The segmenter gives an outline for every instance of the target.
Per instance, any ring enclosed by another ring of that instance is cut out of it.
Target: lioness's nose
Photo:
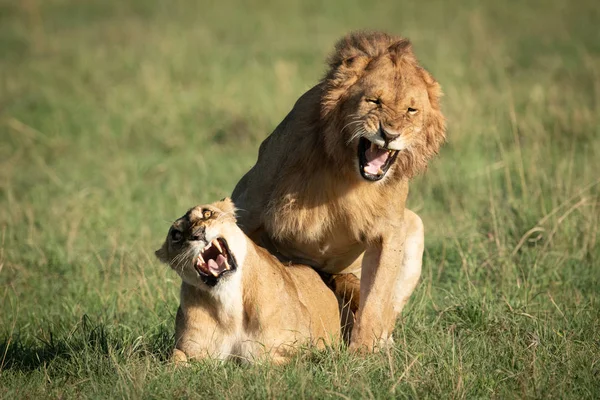
[[[194,241],[203,240],[205,239],[205,226],[203,225],[201,226],[192,228],[192,232],[189,238],[190,241]]]

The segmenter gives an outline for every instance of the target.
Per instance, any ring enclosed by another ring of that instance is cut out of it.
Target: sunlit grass
[[[503,2],[423,3],[381,2],[201,2],[29,0],[20,2],[0,1],[0,397],[106,397],[337,398],[396,397],[597,398],[600,394],[600,272],[598,236],[600,219],[600,73],[600,32],[597,28],[598,9],[594,2]],[[396,346],[389,351],[362,358],[338,348],[322,352],[306,350],[285,367],[200,364],[177,370],[167,363],[178,299],[178,277],[153,258],[171,222],[193,205],[223,198],[255,160],[260,141],[279,123],[300,95],[323,75],[325,58],[338,36],[357,28],[383,29],[412,38],[417,56],[442,84],[449,141],[427,172],[412,183],[409,204],[426,222],[426,248],[422,280],[396,328]]]

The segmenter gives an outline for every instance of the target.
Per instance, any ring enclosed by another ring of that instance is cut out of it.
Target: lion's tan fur
[[[182,276],[180,305],[176,318],[176,344],[173,356],[175,362],[208,357],[222,359],[235,358],[241,360],[267,360],[277,363],[285,362],[300,345],[310,343],[320,347],[339,337],[340,321],[337,298],[312,268],[300,265],[283,266],[276,258],[247,238],[236,225],[233,204],[229,199],[214,204],[195,207],[174,224],[186,233],[192,229],[205,228],[207,242],[211,241],[213,236],[224,237],[238,263],[238,269],[227,277],[223,276],[216,286],[210,288],[202,282],[193,268],[197,251],[182,251],[169,242],[169,236],[157,254],[158,258],[168,264]],[[202,210],[213,210],[213,217],[208,220],[202,220]]]
[[[405,209],[409,179],[426,168],[427,163],[438,151],[445,138],[445,122],[439,106],[440,87],[430,74],[418,64],[408,40],[381,33],[359,33],[351,34],[339,41],[329,61],[329,70],[322,81],[300,97],[292,110],[270,136],[261,144],[256,165],[240,180],[232,195],[233,200],[240,209],[239,225],[253,239],[283,259],[300,261],[328,273],[354,273],[361,277],[360,304],[350,346],[372,348],[374,344],[389,337],[397,314],[414,288],[420,274],[423,236],[422,223],[417,215]],[[392,140],[402,150],[382,181],[372,182],[360,178],[357,165],[358,138],[376,131],[381,125],[398,135]],[[410,244],[410,256],[404,254],[406,238]],[[417,113],[408,114],[409,109],[418,109]]]

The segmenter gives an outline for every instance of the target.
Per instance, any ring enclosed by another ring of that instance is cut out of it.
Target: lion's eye
[[[365,101],[369,103],[376,104],[378,105],[382,103],[381,102],[379,98],[365,98]]]
[[[408,114],[410,115],[414,115],[418,113],[418,110],[414,108],[409,107],[407,110]]]
[[[182,232],[178,230],[173,228],[171,231],[171,240],[174,242],[178,242],[182,240],[183,236]]]
[[[205,219],[209,219],[212,215],[212,211],[208,210],[204,210],[203,213],[203,218]]]

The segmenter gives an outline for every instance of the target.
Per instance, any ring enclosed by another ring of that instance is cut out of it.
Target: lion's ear
[[[328,80],[336,86],[345,83],[348,79],[359,75],[369,62],[370,58],[368,54],[364,51],[364,38],[359,34],[349,34],[338,41],[335,45],[335,49],[328,59],[329,70],[326,76]]]
[[[416,59],[412,50],[412,46],[411,42],[407,39],[403,38],[390,45],[387,50],[391,57],[393,62],[396,63],[402,59],[410,61],[416,64]]]
[[[349,50],[343,51],[335,54],[330,58],[329,65],[332,69],[334,69],[342,67],[346,68],[351,69],[358,67],[361,61],[369,57],[366,54],[356,49],[351,49]]]
[[[412,46],[411,42],[407,39],[404,39],[404,38],[397,41],[388,47],[388,52],[392,54],[413,54],[412,50]]]
[[[360,74],[364,69],[370,59],[367,55],[360,51],[355,49],[337,52],[329,59],[329,64],[330,70],[327,75],[330,78],[335,78],[341,83],[353,76]]]
[[[342,47],[338,42],[337,50],[329,59],[329,70],[326,75],[325,80],[327,87],[326,92],[322,99],[322,110],[323,114],[327,114],[333,110],[340,98],[350,86],[351,86],[359,79],[371,59],[359,49]]]

